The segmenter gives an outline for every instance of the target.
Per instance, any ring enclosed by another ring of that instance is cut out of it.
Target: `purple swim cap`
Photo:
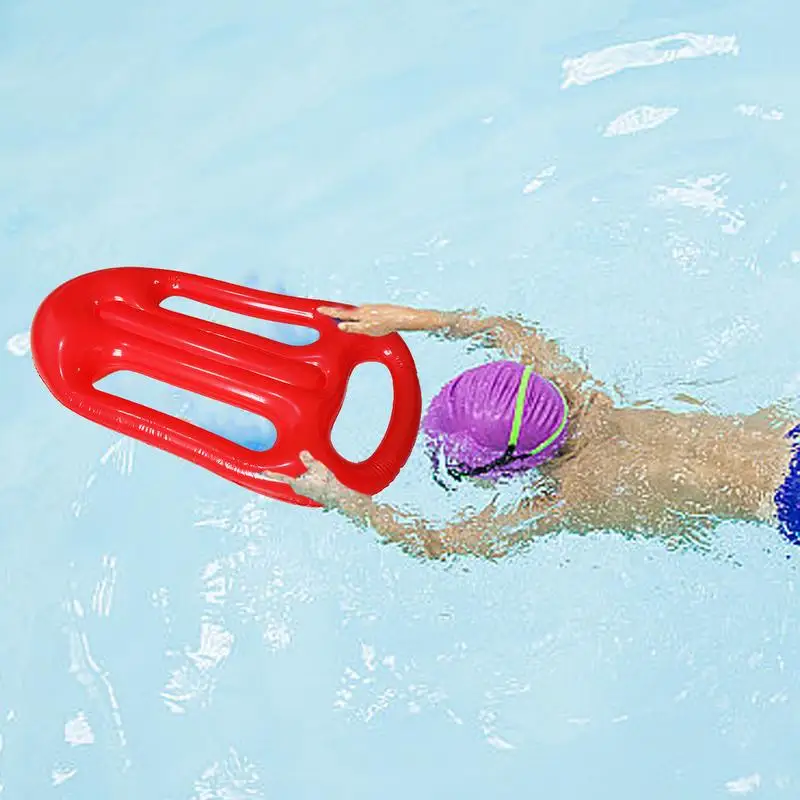
[[[423,427],[432,457],[443,456],[445,466],[452,475],[477,475],[491,479],[507,476],[535,467],[553,457],[563,445],[567,435],[567,406],[562,394],[554,384],[521,364],[510,361],[497,361],[467,370],[446,384],[432,400],[423,420]],[[524,385],[524,397],[520,396]]]

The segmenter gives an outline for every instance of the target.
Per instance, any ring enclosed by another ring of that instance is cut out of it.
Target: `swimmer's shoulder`
[[[616,416],[617,408],[608,394],[600,390],[591,390],[586,393],[575,407],[570,408],[568,435],[564,447],[551,461],[541,467],[540,470],[559,482],[568,476],[577,477],[587,469],[587,463],[595,463],[600,452],[607,448],[608,439],[613,437],[619,426]]]
[[[585,437],[602,435],[612,422],[616,409],[613,399],[603,389],[595,387],[590,387],[572,393],[567,399],[570,403],[569,416],[569,439],[585,439]]]

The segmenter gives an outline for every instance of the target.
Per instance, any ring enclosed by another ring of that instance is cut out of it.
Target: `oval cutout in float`
[[[241,314],[212,306],[179,296],[170,296],[160,304],[163,308],[190,316],[254,334],[293,346],[304,346],[319,340],[319,333],[315,328],[278,322]]]
[[[331,442],[339,454],[352,461],[357,462],[363,461],[374,453],[381,441],[388,427],[394,398],[391,378],[389,371],[382,363],[366,362],[358,365],[353,371],[348,382],[344,402],[331,431]]]
[[[175,418],[184,420],[256,452],[264,452],[273,447],[277,439],[277,431],[273,423],[266,418],[240,408],[173,386],[169,384],[134,372],[122,370],[111,374],[96,382],[95,387],[99,390],[137,403]]]

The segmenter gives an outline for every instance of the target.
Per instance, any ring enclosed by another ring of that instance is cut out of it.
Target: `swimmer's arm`
[[[557,382],[566,395],[570,405],[575,406],[584,399],[588,385],[599,386],[586,368],[565,354],[556,340],[547,337],[534,325],[512,317],[493,316],[485,317],[474,311],[443,312],[439,311],[420,311],[416,324],[422,326],[417,329],[438,333],[448,338],[461,339],[473,339],[484,346],[499,350],[510,359],[533,365],[537,372]]]
[[[318,311],[337,320],[339,328],[346,332],[377,336],[396,332],[425,331],[456,339],[471,339],[487,347],[498,349],[510,359],[530,364],[541,374],[557,382],[572,407],[597,394],[596,387],[600,385],[593,380],[587,369],[566,355],[555,340],[546,337],[536,326],[511,317],[483,316],[476,311],[448,311],[426,310],[388,304],[368,304],[357,307],[344,309],[333,306],[320,306]],[[593,383],[596,389],[586,388]]]
[[[372,497],[348,490],[329,506],[359,525],[372,528],[384,541],[396,544],[411,555],[438,560],[457,555],[470,555],[491,559],[503,558],[524,541],[553,532],[561,527],[560,501],[555,497],[538,497],[526,499],[510,509],[498,511],[495,501],[476,513],[462,515],[452,521],[439,526],[386,504],[377,503]]]
[[[566,503],[554,492],[539,494],[524,499],[515,506],[498,512],[496,500],[477,513],[459,515],[455,520],[439,526],[386,504],[379,504],[371,497],[344,486],[326,466],[306,451],[299,454],[306,471],[297,477],[265,470],[261,474],[264,479],[290,486],[295,493],[315,501],[328,510],[336,510],[358,524],[372,528],[386,541],[396,543],[412,555],[435,559],[468,554],[494,559],[507,555],[512,549],[527,539],[553,532],[562,527]]]

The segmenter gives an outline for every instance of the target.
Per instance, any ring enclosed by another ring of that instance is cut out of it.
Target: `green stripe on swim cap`
[[[533,366],[526,366],[523,372],[516,399],[514,415],[508,446],[509,449],[515,448],[518,442],[521,426],[527,389],[533,370]]]
[[[517,395],[514,415],[508,447],[510,449],[516,448],[520,433],[527,389],[533,370],[533,366],[525,366]],[[554,387],[563,402],[563,411],[561,420],[554,432],[535,448],[526,455],[530,456],[536,455],[551,445],[562,433],[567,425],[569,412],[568,404],[561,389],[551,381],[547,381]]]
[[[563,412],[561,421],[555,431],[543,442],[527,455],[531,456],[537,455],[548,447],[560,436],[567,425],[569,410],[567,402],[560,388],[554,383],[550,381],[551,385],[556,389],[563,403]]]

